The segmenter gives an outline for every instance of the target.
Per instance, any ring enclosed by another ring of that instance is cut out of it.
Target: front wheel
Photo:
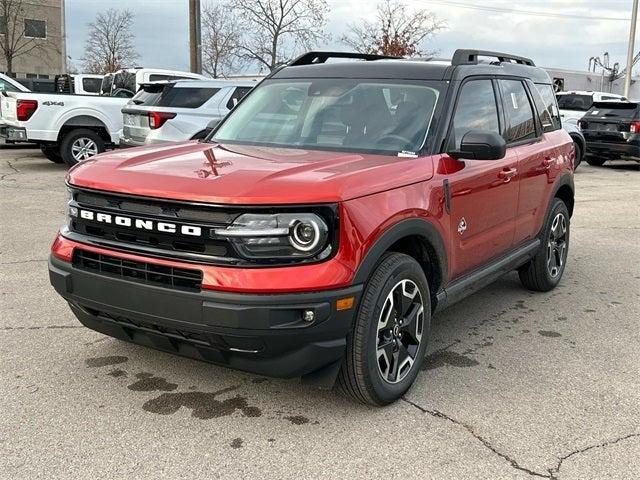
[[[541,244],[534,258],[518,270],[519,276],[523,285],[530,290],[539,291],[550,291],[559,283],[565,269],[569,246],[570,220],[568,209],[563,201],[555,198],[549,215],[545,224],[545,228],[541,238]]]
[[[77,129],[71,131],[65,135],[61,143],[60,150],[61,155],[65,163],[72,166],[80,162],[105,151],[105,144],[101,137],[95,131],[87,129]]]
[[[338,379],[340,388],[354,399],[367,404],[380,406],[395,402],[410,388],[417,376],[424,359],[430,327],[431,309],[428,283],[421,267],[412,257],[398,253],[389,253],[384,256],[367,282],[352,330],[348,336],[345,356]]]

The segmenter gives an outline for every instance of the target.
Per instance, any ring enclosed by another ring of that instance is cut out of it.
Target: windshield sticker
[[[513,92],[510,93],[513,107],[516,111],[519,108],[518,105],[516,94]]]
[[[600,113],[599,110],[595,110],[590,114],[594,115],[598,115]]]
[[[404,151],[398,152],[397,156],[399,157],[416,158],[417,158],[418,155],[414,152],[408,151],[402,150]]]

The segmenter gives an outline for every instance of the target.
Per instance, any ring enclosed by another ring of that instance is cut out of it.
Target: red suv
[[[432,314],[516,268],[526,288],[544,292],[557,286],[566,264],[573,199],[573,141],[561,127],[550,78],[529,59],[493,52],[458,50],[450,62],[396,59],[370,55],[310,52],[271,74],[243,100],[205,140],[130,149],[104,154],[82,162],[68,172],[69,220],[53,243],[49,266],[51,282],[85,326],[120,339],[264,375],[298,378],[329,387],[336,382],[355,399],[378,406],[395,401],[412,385],[424,360]],[[347,57],[364,61],[325,62],[332,57]]]

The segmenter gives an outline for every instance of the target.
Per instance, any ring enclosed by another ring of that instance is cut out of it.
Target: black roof
[[[530,59],[522,57],[494,52],[487,52],[475,50],[456,50],[452,60],[409,59],[341,52],[308,52],[272,74],[271,78],[281,79],[286,78],[359,78],[382,79],[431,80],[445,80],[458,81],[470,76],[480,75],[503,76],[513,76],[531,79],[535,83],[551,83],[550,77],[543,69],[536,67]],[[330,58],[347,58],[362,60],[334,63],[325,63]],[[479,57],[495,57],[497,61],[484,63]]]

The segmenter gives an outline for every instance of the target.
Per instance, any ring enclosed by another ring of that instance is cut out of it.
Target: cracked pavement
[[[559,288],[543,295],[524,291],[513,273],[434,317],[427,359],[414,387],[398,403],[380,410],[357,405],[334,392],[319,391],[292,380],[277,380],[241,373],[120,342],[83,328],[49,285],[46,266],[49,244],[65,216],[64,166],[51,163],[35,149],[0,147],[0,346],[0,477],[19,479],[52,478],[287,478],[520,479],[535,477],[555,479],[640,479],[640,171],[636,165],[620,163],[598,169],[582,164],[576,174],[577,198],[567,270]]]

